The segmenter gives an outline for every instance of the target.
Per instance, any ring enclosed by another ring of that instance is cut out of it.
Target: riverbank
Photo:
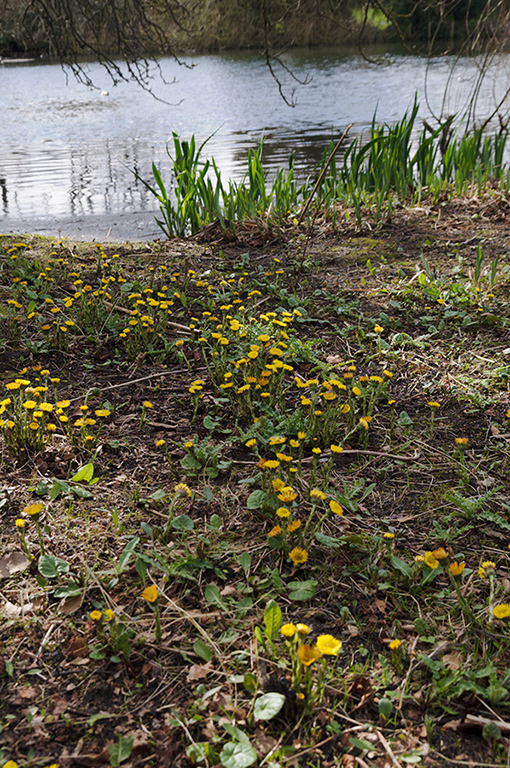
[[[312,227],[292,226],[275,242],[247,225],[239,242],[228,242],[216,231],[207,237],[132,245],[3,236],[1,296],[2,468],[10,484],[1,491],[3,521],[0,683],[0,760],[26,765],[131,765],[159,768],[197,764],[327,766],[405,764],[443,766],[457,763],[506,765],[509,746],[504,725],[510,717],[509,552],[510,210],[503,196],[490,189],[482,195],[395,208],[391,222],[354,225],[355,211],[338,208],[335,227],[317,216]]]
[[[268,46],[276,52],[297,46],[361,44],[380,42],[401,42],[427,50],[428,44],[451,45],[455,40],[466,39],[466,33],[483,19],[483,6],[474,5],[461,14],[455,4],[439,12],[429,8],[423,9],[419,3],[403,3],[398,7],[382,4],[375,7],[356,1],[348,4],[330,3],[325,10],[310,0],[291,3],[274,0],[263,3],[239,3],[232,0],[201,0],[191,3],[171,3],[152,7],[148,13],[142,4],[134,2],[120,16],[114,4],[107,5],[99,15],[93,3],[81,1],[77,15],[72,0],[68,2],[66,13],[60,16],[46,7],[37,15],[26,0],[14,0],[3,8],[0,30],[0,57],[58,57],[68,62],[89,54],[111,61],[110,57],[125,57],[132,61],[143,56],[240,49],[264,49]]]

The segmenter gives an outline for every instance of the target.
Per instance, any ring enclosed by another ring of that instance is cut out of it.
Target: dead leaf
[[[9,578],[16,573],[26,570],[29,566],[31,561],[22,551],[16,550],[3,555],[0,559],[0,578]]]
[[[491,435],[496,436],[500,434],[500,431],[496,424],[492,423],[490,426]]]
[[[11,619],[15,619],[21,616],[31,612],[34,610],[34,603],[29,603],[22,605],[16,605],[10,602],[11,601],[6,601],[1,607],[0,611],[6,618]]]
[[[456,651],[443,655],[442,660],[443,664],[449,669],[454,671],[460,669],[463,664],[464,660],[462,654]]]
[[[211,671],[211,667],[208,665],[192,665],[189,669],[187,674],[186,681],[189,682],[205,679],[210,671]]]
[[[231,585],[228,585],[224,587],[224,589],[219,593],[223,596],[228,596],[237,594],[237,591],[235,587]]]
[[[37,690],[32,686],[28,686],[22,688],[17,691],[19,698],[24,699],[30,699],[35,698],[37,694]]]
[[[59,605],[59,610],[66,615],[68,615],[78,610],[81,606],[83,599],[83,595],[80,595],[64,598]]]
[[[260,757],[264,757],[270,753],[274,749],[278,743],[276,739],[262,731],[258,731],[255,740],[255,747]]]
[[[78,635],[74,635],[69,642],[65,651],[65,655],[68,660],[72,660],[74,659],[88,656],[89,652],[88,645],[83,638]]]

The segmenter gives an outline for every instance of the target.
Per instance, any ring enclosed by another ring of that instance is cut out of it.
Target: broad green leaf
[[[223,723],[223,727],[232,738],[241,743],[250,744],[249,738],[239,727],[227,722]]]
[[[213,653],[207,644],[200,639],[197,639],[194,643],[193,648],[196,654],[207,663],[212,659]]]
[[[181,531],[189,531],[193,530],[194,526],[193,520],[186,514],[182,514],[173,519],[171,524],[174,529]]]
[[[277,635],[282,623],[282,613],[280,608],[274,600],[270,600],[264,612],[265,632],[267,638],[272,641]]]
[[[44,554],[46,555],[41,555],[38,561],[38,570],[41,575],[47,579],[56,577],[69,572],[69,564],[64,560],[52,555]]]
[[[50,491],[50,500],[55,500],[59,496],[61,492],[66,493],[70,493],[70,488],[68,484],[62,481],[54,481],[54,483]]]
[[[399,417],[398,422],[398,426],[401,427],[412,426],[413,422],[411,418],[407,412],[403,410],[400,414]]]
[[[304,600],[312,598],[315,594],[317,586],[317,580],[308,580],[303,582],[298,581],[290,582],[288,585],[290,591],[289,595],[289,599],[296,601]]]
[[[316,540],[320,543],[324,545],[334,549],[338,549],[340,544],[339,539],[329,536],[318,531],[315,535]]]
[[[77,486],[72,489],[73,493],[79,497],[82,498],[93,498],[93,494],[87,489],[80,486]]]
[[[89,483],[92,479],[94,474],[94,468],[93,463],[88,463],[81,468],[71,479],[74,482],[85,482]]]
[[[391,558],[391,564],[394,568],[398,570],[403,574],[408,577],[412,577],[412,570],[408,563],[403,560],[392,555]]]
[[[268,496],[264,491],[260,490],[254,490],[249,496],[247,500],[247,508],[251,510],[260,509],[267,505],[268,500]]]
[[[254,707],[254,716],[255,720],[269,720],[276,716],[281,710],[285,702],[285,695],[277,692],[271,692],[261,696],[256,699]]]
[[[204,596],[207,602],[211,604],[219,607],[224,610],[228,607],[224,600],[221,594],[218,586],[214,584],[209,584],[211,585],[207,585],[204,591]]]
[[[220,754],[220,760],[224,768],[247,768],[252,765],[257,761],[257,753],[253,747],[249,744],[237,742],[228,742],[223,748]]]
[[[245,576],[248,576],[251,564],[251,557],[247,552],[243,552],[240,556],[239,559],[239,563],[241,566],[245,574]]]
[[[115,744],[107,746],[110,757],[111,764],[113,768],[117,768],[119,765],[130,757],[133,748],[134,736],[129,736],[125,738],[121,735],[119,735],[119,741]]]

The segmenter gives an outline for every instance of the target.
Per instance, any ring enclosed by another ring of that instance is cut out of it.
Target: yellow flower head
[[[447,558],[448,554],[447,553],[443,547],[439,547],[432,552],[432,554],[437,560],[441,560]]]
[[[429,403],[428,401],[428,406],[433,409],[436,409],[440,407],[440,403],[436,401],[430,401]]]
[[[317,639],[316,646],[320,653],[324,655],[337,655],[342,646],[342,642],[330,635],[320,635]]]
[[[277,498],[281,501],[285,503],[290,503],[296,499],[298,494],[294,490],[291,486],[285,486],[281,488],[279,493],[277,494]]]
[[[383,535],[384,538],[390,540],[394,539],[395,538],[395,534],[390,532],[385,532]]]
[[[299,529],[301,525],[301,521],[300,519],[296,519],[287,525],[287,530],[290,534],[291,533]]]
[[[106,609],[104,612],[104,616],[106,621],[109,622],[113,620],[114,616],[114,612],[110,609]]]
[[[402,645],[401,641],[397,638],[396,638],[389,643],[389,648],[392,650],[397,650]]]
[[[35,516],[39,515],[45,504],[41,503],[34,503],[24,508],[24,513],[30,516]]]
[[[502,603],[494,607],[493,612],[494,616],[499,619],[508,618],[510,615],[510,605]]]
[[[336,501],[332,499],[329,503],[330,509],[333,513],[339,516],[343,516],[343,509],[340,504]]]
[[[281,507],[276,510],[276,512],[277,516],[281,518],[286,518],[290,517],[291,513],[289,509],[285,507]]]
[[[326,498],[326,494],[321,490],[317,488],[312,488],[310,491],[310,496],[312,499],[316,499],[323,500]]]
[[[456,577],[461,575],[465,567],[465,563],[463,562],[457,562],[453,561],[455,562],[451,562],[449,567],[450,569],[451,574]]]
[[[21,529],[23,529],[25,526],[25,522],[23,519],[19,518],[15,520],[15,526]]]
[[[424,561],[426,565],[432,569],[436,569],[439,565],[439,561],[435,558],[433,552],[429,551],[428,550],[425,554]]]
[[[153,603],[157,600],[158,596],[158,591],[156,585],[151,585],[147,587],[142,593],[142,597],[149,603]]]
[[[90,613],[90,618],[91,620],[96,622],[100,621],[103,615],[101,611],[97,610],[95,610]]]
[[[190,498],[192,494],[190,488],[184,483],[178,483],[174,488],[175,494],[182,498]]]
[[[268,532],[268,536],[273,538],[278,536],[282,533],[282,529],[280,525],[276,525]]]
[[[468,442],[468,438],[464,437],[459,437],[455,438],[455,443],[460,446],[467,446]]]
[[[309,666],[321,657],[321,653],[316,646],[312,646],[308,644],[302,644],[298,649],[298,657],[302,664],[306,666]]]
[[[289,623],[284,625],[280,628],[280,632],[283,636],[287,638],[293,638],[297,631],[295,625],[291,623]]]
[[[308,555],[307,551],[299,547],[296,547],[290,551],[289,556],[294,564],[297,565],[305,563],[308,559]]]
[[[142,403],[144,409],[149,409],[153,408],[153,404],[149,401],[144,401],[143,404]]]

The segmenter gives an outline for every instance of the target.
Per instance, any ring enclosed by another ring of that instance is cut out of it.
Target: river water
[[[106,240],[145,240],[163,237],[153,218],[158,209],[157,201],[134,176],[133,171],[150,181],[153,160],[170,183],[170,164],[165,145],[174,130],[184,140],[194,134],[199,142],[212,135],[204,154],[214,156],[225,178],[241,179],[248,151],[264,139],[264,163],[269,175],[287,164],[292,153],[298,177],[307,178],[331,138],[338,138],[348,123],[353,123],[352,134],[367,131],[376,110],[378,122],[391,122],[401,118],[418,94],[421,116],[463,113],[477,76],[479,61],[468,59],[455,60],[451,55],[428,60],[397,51],[370,50],[370,61],[351,48],[294,49],[285,56],[293,77],[280,69],[287,98],[294,92],[295,107],[287,106],[260,55],[244,52],[186,56],[178,63],[170,58],[159,61],[164,81],[155,71],[151,94],[132,82],[113,86],[106,72],[97,64],[86,65],[95,87],[84,86],[57,64],[43,62],[0,64],[0,233],[25,232]],[[507,86],[510,57],[501,55],[495,64],[495,74],[480,91],[476,116],[484,118]]]

